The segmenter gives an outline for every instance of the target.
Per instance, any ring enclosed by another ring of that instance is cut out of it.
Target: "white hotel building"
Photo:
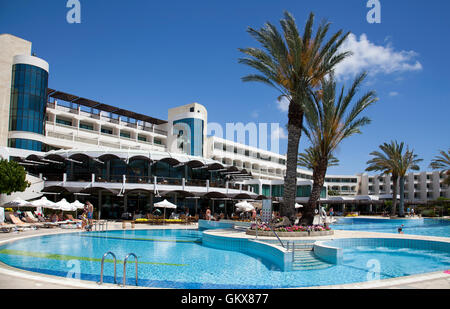
[[[33,186],[20,196],[30,199],[37,198],[43,194],[56,195],[70,199],[83,198],[89,195],[102,211],[102,217],[119,217],[121,212],[147,211],[157,199],[168,198],[189,208],[211,206],[224,208],[232,199],[254,199],[266,197],[281,198],[286,156],[216,137],[207,135],[207,110],[202,104],[194,103],[168,109],[168,120],[162,120],[49,88],[47,84],[51,68],[47,62],[31,55],[31,42],[6,34],[0,34],[0,157],[16,160],[26,168]],[[328,190],[337,191],[343,199],[385,199],[392,196],[392,183],[389,176],[361,174],[354,175],[327,175],[322,198],[328,199]],[[438,172],[408,173],[405,190],[405,199],[411,202],[421,202],[442,197],[450,197],[450,189],[442,183],[443,179]],[[298,168],[298,202],[307,201],[312,184],[312,172]],[[1,196],[0,204],[13,199],[14,195],[9,197]]]

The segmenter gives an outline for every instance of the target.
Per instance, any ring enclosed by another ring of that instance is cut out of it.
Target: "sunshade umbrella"
[[[84,204],[80,202],[78,200],[72,203],[70,204],[76,209],[84,209]]]
[[[37,209],[37,212],[42,214],[42,208],[52,208],[55,204],[54,202],[50,201],[49,201],[45,196],[38,200],[36,200],[31,202],[31,205]]]
[[[175,204],[171,203],[165,199],[161,202],[154,204],[155,207],[159,207],[164,208],[164,220],[165,218],[165,212],[166,208],[172,209],[176,209],[178,207]]]
[[[237,208],[238,209],[246,212],[251,211],[255,209],[255,207],[246,201],[245,201],[238,203],[235,205]]]
[[[17,198],[5,204],[1,207],[27,207],[31,206],[31,203],[19,198]]]
[[[295,206],[296,209],[301,208],[305,207],[304,206],[300,204],[296,203]]]
[[[77,200],[75,202],[71,203],[72,206],[75,210],[76,211],[75,218],[77,218],[77,210],[80,209],[84,209],[84,207],[85,205]]]
[[[55,206],[59,207],[56,209],[59,209],[63,211],[74,211],[75,209],[66,199],[62,199],[62,200],[56,203]]]
[[[31,205],[34,207],[50,208],[54,206],[55,203],[51,201],[49,201],[46,197],[42,197],[41,199],[31,202]]]

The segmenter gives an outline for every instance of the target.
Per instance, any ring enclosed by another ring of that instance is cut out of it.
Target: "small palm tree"
[[[446,152],[442,150],[440,152],[441,156],[436,156],[432,161],[430,165],[430,168],[437,170],[442,170],[441,175],[446,175],[446,177],[444,181],[445,184],[450,185],[450,147],[447,152]]]
[[[408,170],[418,170],[421,168],[417,165],[424,159],[418,159],[418,155],[414,154],[413,150],[410,151],[407,147],[405,154],[401,156],[399,163],[399,170],[400,194],[399,217],[405,217],[404,210],[404,195],[405,177]]]
[[[391,141],[391,144],[385,143],[379,146],[381,151],[375,151],[369,154],[374,157],[366,163],[369,165],[366,169],[366,171],[374,171],[381,172],[381,174],[390,174],[393,184],[393,191],[391,212],[391,216],[395,216],[396,212],[397,202],[397,192],[399,175],[398,166],[398,161],[401,156],[404,147],[404,143],[397,143],[397,141]]]
[[[305,124],[304,131],[311,143],[316,157],[316,161],[313,170],[313,186],[309,201],[304,210],[303,218],[306,224],[312,224],[314,217],[314,209],[316,208],[324,182],[327,169],[330,165],[329,160],[334,158],[333,154],[343,140],[355,134],[361,133],[360,128],[370,123],[370,119],[366,117],[360,117],[361,113],[367,108],[378,100],[374,91],[370,91],[359,98],[353,105],[354,98],[366,76],[366,72],[357,77],[346,93],[344,85],[340,90],[336,91],[337,87],[333,74],[321,81],[322,87],[313,97],[313,101],[309,104],[305,106]]]
[[[314,171],[319,165],[320,159],[320,154],[317,148],[310,147],[306,149],[304,153],[299,153],[298,158],[298,166]],[[339,161],[336,157],[331,154],[330,153],[328,160],[328,167],[337,166],[339,165]]]
[[[410,170],[419,170],[419,166],[417,164],[423,160],[419,159],[417,155],[407,147],[405,153],[403,153],[404,145],[403,141],[400,144],[396,141],[391,141],[390,144],[385,143],[379,147],[384,153],[377,151],[371,153],[374,158],[366,163],[370,166],[365,171],[380,171],[384,174],[391,174],[393,183],[393,202],[391,211],[391,215],[394,216],[396,215],[397,182],[399,179],[400,195],[399,216],[404,218],[404,186],[406,173]]]
[[[297,177],[297,160],[299,143],[303,126],[304,107],[320,84],[321,80],[333,70],[337,64],[349,56],[351,52],[339,52],[341,46],[350,33],[343,34],[341,30],[332,35],[325,41],[331,23],[322,22],[319,26],[314,37],[313,32],[314,14],[310,14],[302,36],[300,33],[294,18],[289,12],[284,12],[284,18],[280,22],[284,34],[280,33],[274,25],[268,22],[259,31],[249,27],[247,32],[260,43],[263,48],[252,48],[238,49],[248,57],[239,59],[239,62],[257,70],[260,74],[252,74],[241,78],[245,82],[260,82],[275,88],[280,93],[279,100],[283,97],[289,99],[288,124],[288,140],[286,164],[286,175],[284,185],[283,203],[281,209],[281,215],[292,218],[295,212],[296,185]]]

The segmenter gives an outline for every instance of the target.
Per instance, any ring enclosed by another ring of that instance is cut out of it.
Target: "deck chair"
[[[9,217],[12,223],[17,226],[25,228],[29,228],[33,227],[33,225],[28,223],[25,223],[18,218],[13,215],[14,214],[9,214]]]
[[[10,224],[0,223],[0,230],[3,232],[8,233],[12,232],[12,231],[17,229],[16,225]]]
[[[66,218],[71,221],[77,222],[81,222],[83,221],[79,219],[75,219],[71,214],[66,214]]]

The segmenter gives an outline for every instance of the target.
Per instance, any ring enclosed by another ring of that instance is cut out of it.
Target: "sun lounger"
[[[6,233],[8,233],[12,232],[12,231],[17,229],[16,225],[10,224],[0,223],[0,230]]]
[[[30,228],[34,226],[31,224],[25,223],[13,215],[14,214],[9,214],[9,219],[10,217],[11,222],[17,226],[25,228]]]
[[[29,223],[34,226],[40,228],[45,227],[44,223],[35,222],[33,219],[26,215],[25,218],[26,222]]]
[[[74,217],[70,214],[67,214],[66,217],[68,220],[75,222],[82,222],[82,220],[73,218]]]

